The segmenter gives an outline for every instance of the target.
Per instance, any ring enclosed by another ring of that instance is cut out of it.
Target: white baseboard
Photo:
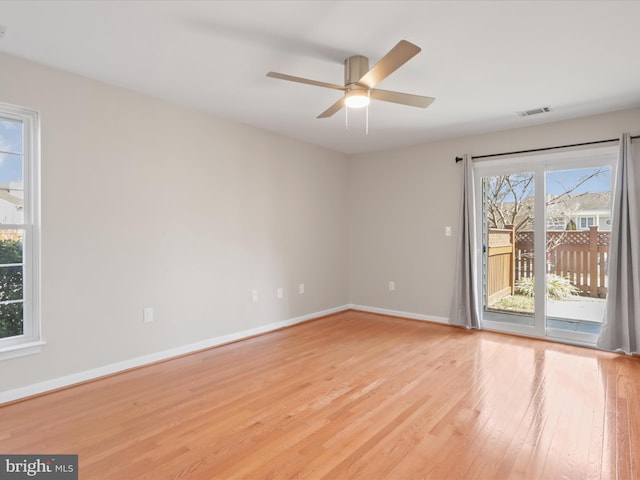
[[[426,315],[394,310],[355,304],[351,304],[347,306],[351,309],[366,312],[407,318],[410,319],[445,324],[449,324],[449,319],[445,317],[441,317],[432,315]]]
[[[13,389],[0,393],[0,405],[13,401],[80,383],[149,364],[209,348],[240,340],[332,314],[341,312],[350,309],[349,304],[301,316],[251,329],[217,337],[194,343],[146,355],[61,377],[56,378],[24,387]]]

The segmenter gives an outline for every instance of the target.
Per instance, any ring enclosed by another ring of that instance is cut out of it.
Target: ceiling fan
[[[429,97],[378,89],[374,87],[420,52],[421,48],[405,40],[402,40],[369,70],[368,57],[358,55],[349,57],[344,62],[344,86],[312,80],[275,72],[267,72],[268,77],[344,91],[345,95],[316,118],[329,118],[345,106],[354,108],[363,107],[369,104],[370,98],[383,101],[423,108],[428,106],[436,99]]]

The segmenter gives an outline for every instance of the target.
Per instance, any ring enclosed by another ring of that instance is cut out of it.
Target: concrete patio
[[[605,305],[605,299],[589,299],[572,300],[568,301],[550,300],[547,301],[547,317],[570,320],[591,322],[598,323],[602,323]]]
[[[551,300],[547,300],[547,328],[552,328],[589,333],[599,334],[604,313],[605,305],[605,299],[590,299],[565,301]]]

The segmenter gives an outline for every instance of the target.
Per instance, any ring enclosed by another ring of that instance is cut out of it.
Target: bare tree
[[[534,205],[533,198],[534,176],[530,173],[525,174],[516,174],[490,177],[485,183],[486,210],[489,228],[503,228],[507,225],[513,225],[516,231],[532,223]]]
[[[486,214],[489,228],[503,228],[507,225],[514,225],[515,231],[533,228],[534,212],[534,173],[525,173],[490,177],[484,184],[486,204]],[[547,209],[548,216],[563,219],[564,225],[568,224],[572,214],[575,210],[570,201],[574,197],[574,193],[583,185],[590,180],[604,174],[605,168],[598,168],[581,177],[572,185],[568,186],[562,185],[564,191],[560,194],[548,196],[545,202]]]

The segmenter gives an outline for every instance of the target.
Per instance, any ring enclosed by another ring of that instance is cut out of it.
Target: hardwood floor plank
[[[488,332],[471,332],[463,329],[360,312],[350,311],[0,407],[0,451],[6,453],[79,453],[81,478],[100,479],[340,479],[425,479],[640,478],[640,362],[637,358]]]

